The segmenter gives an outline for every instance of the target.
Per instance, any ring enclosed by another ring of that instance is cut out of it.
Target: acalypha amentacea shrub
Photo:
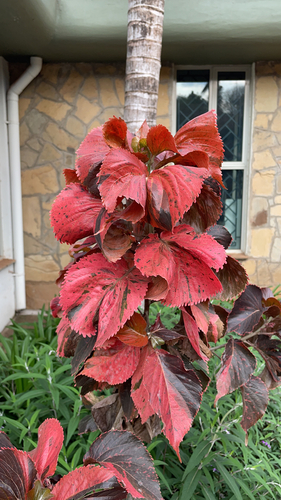
[[[58,353],[63,356],[73,356],[72,365],[76,383],[85,395],[96,389],[113,386],[113,394],[102,405],[103,415],[107,404],[111,412],[110,425],[134,428],[136,421],[149,429],[150,436],[160,431],[159,418],[163,424],[163,431],[178,454],[180,442],[188,431],[200,406],[203,392],[209,384],[207,360],[211,357],[210,342],[216,342],[225,333],[228,314],[222,307],[211,305],[211,298],[230,299],[241,293],[247,285],[247,276],[242,266],[225,252],[231,242],[231,236],[225,228],[216,224],[222,212],[221,200],[223,145],[217,129],[215,112],[211,111],[187,123],[173,136],[162,124],[149,128],[145,122],[135,135],[130,134],[123,119],[114,117],[102,126],[91,131],[78,149],[75,170],[65,169],[66,186],[56,199],[51,212],[51,222],[57,239],[72,246],[69,252],[73,260],[59,276],[60,294],[52,303],[53,313],[62,317],[58,330]],[[247,383],[255,370],[253,357],[246,344],[231,338],[222,360],[222,366],[218,381],[218,398]],[[180,322],[171,330],[164,327],[159,315],[153,325],[149,324],[149,306],[154,300],[181,310]],[[203,369],[197,371],[191,363],[198,359]],[[244,425],[246,431],[253,422],[253,418]],[[97,417],[99,428],[106,424]]]

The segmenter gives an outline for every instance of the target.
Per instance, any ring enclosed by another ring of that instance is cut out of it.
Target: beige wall
[[[248,239],[249,243],[248,253],[251,257],[244,264],[250,277],[250,281],[261,286],[273,286],[281,283],[281,156],[281,63],[261,62],[256,64],[256,71],[254,105],[254,123],[252,143],[252,161],[250,175],[250,214]]]
[[[60,245],[55,239],[49,220],[49,211],[55,197],[65,185],[62,172],[64,168],[73,168],[75,161],[75,151],[88,132],[94,127],[99,126],[114,115],[118,117],[123,115],[124,95],[124,66],[120,65],[81,64],[45,64],[40,75],[30,84],[20,97],[20,124],[23,204],[27,308],[34,309],[40,308],[43,303],[47,304],[58,291],[55,282],[59,270],[69,262],[68,245]],[[170,128],[172,85],[172,70],[165,66],[161,71],[157,121]]]

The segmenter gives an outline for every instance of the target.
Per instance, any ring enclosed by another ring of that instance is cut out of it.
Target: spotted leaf
[[[150,348],[147,352],[142,368],[142,376],[139,387],[135,386],[137,381],[137,377],[133,377],[132,384],[132,397],[144,423],[144,416],[143,407],[145,403],[149,404],[155,413],[159,415],[164,424],[163,431],[180,459],[179,450],[179,445],[183,438],[190,428],[201,403],[202,389],[200,382],[193,370],[186,370],[182,361],[179,357],[170,354],[163,350],[158,349],[154,350]]]
[[[54,202],[51,211],[50,218],[56,238],[62,242],[73,244],[78,240],[94,234],[94,229],[95,221],[102,207],[101,200],[92,195],[82,186],[76,183],[72,183],[62,190]]]
[[[243,416],[241,421],[241,425],[247,434],[248,429],[254,425],[263,415],[267,407],[268,401],[268,391],[264,382],[260,378],[255,376],[251,376],[247,383],[244,384],[241,388],[242,395],[243,399]]]
[[[147,323],[141,314],[135,312],[132,316],[126,323],[119,331],[115,336],[122,342],[130,346],[141,347],[145,346],[148,342],[148,339],[146,331],[147,327]]]
[[[65,315],[69,320],[73,329],[84,336],[95,335],[96,329],[94,324],[98,324],[98,335],[95,347],[100,347],[109,338],[116,334],[124,325],[141,303],[146,293],[147,287],[147,279],[135,268],[122,259],[115,263],[109,263],[102,254],[92,254],[81,259],[68,270],[61,289],[61,304]]]
[[[87,467],[81,467],[73,471],[62,477],[52,490],[53,500],[81,500],[96,490],[105,489],[116,486],[116,482],[114,475],[111,471],[99,466],[90,465]]]
[[[36,476],[36,470],[33,462],[26,452],[20,451],[15,448],[4,448],[0,450],[0,500],[26,500],[28,492],[31,490]]]
[[[136,369],[140,358],[140,349],[129,345],[126,345],[116,338],[112,347],[103,349],[104,348],[96,349],[92,357],[87,360],[82,371],[80,374],[94,379],[100,382],[106,382],[112,385],[123,383],[132,376]]]

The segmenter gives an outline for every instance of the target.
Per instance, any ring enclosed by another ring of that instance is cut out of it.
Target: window
[[[222,167],[223,173],[223,181],[226,188],[222,190],[223,213],[218,223],[224,225],[230,232],[233,238],[230,250],[245,250],[246,239],[245,234],[247,199],[247,186],[249,155],[250,119],[250,78],[251,70],[250,66],[230,67],[217,67],[200,68],[178,67],[176,83],[176,130],[195,117],[212,109],[216,110],[218,118],[218,128],[224,144],[225,153]]]

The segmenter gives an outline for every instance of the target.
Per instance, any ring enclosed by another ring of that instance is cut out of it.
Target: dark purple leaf
[[[260,288],[254,285],[248,285],[246,289],[236,301],[228,319],[228,325],[227,332],[235,331],[237,333],[241,335],[246,334],[244,333],[252,332],[254,328],[258,323],[265,309],[262,304],[262,293]]]
[[[75,351],[75,353],[71,363],[72,367],[71,373],[72,375],[76,374],[79,368],[80,364],[85,362],[85,361],[91,354],[94,348],[94,347],[96,340],[96,336],[89,337],[85,337],[79,336],[79,339],[77,347]]]
[[[98,498],[100,500],[125,500],[128,494],[126,490],[120,486],[118,482],[116,481],[117,485],[110,489],[95,493],[94,497],[89,497],[88,500],[94,500]]]
[[[216,225],[211,227],[207,230],[207,234],[211,235],[214,239],[226,249],[228,248],[232,241],[232,237],[228,230],[223,226],[219,225]]]
[[[120,385],[119,390],[119,395],[122,407],[125,416],[129,421],[132,417],[132,416],[134,409],[134,405],[133,401],[131,397],[131,378]]]
[[[241,425],[247,434],[248,429],[254,425],[263,415],[267,407],[268,401],[268,391],[263,381],[259,378],[253,375],[248,382],[241,388],[243,400],[243,416],[241,421]]]
[[[232,392],[247,382],[254,371],[256,366],[256,359],[243,342],[231,338],[227,343],[226,347],[221,359],[221,367],[216,376],[217,380],[217,389],[218,393],[215,399],[215,403],[223,396]]]
[[[5,432],[1,431],[0,432],[0,449],[3,448],[14,448],[14,447]]]
[[[84,458],[84,464],[99,463],[114,473],[120,483],[123,483],[128,492],[132,494],[133,497],[140,498],[144,497],[148,500],[158,500],[162,499],[158,482],[151,458],[143,444],[133,435],[125,431],[111,431],[100,436],[91,446]]]
[[[91,414],[82,418],[78,425],[78,434],[81,435],[89,432],[93,432],[97,430],[98,430],[98,428]]]
[[[0,449],[0,500],[26,500],[28,491],[32,488],[36,475],[36,470],[33,462],[26,452],[20,451],[15,448]]]
[[[98,402],[92,407],[91,412],[94,419],[99,429],[103,432],[109,431],[112,427],[120,410],[121,405],[118,393],[117,394],[113,394],[105,398]]]
[[[210,186],[206,184],[206,179],[203,184],[202,189],[199,195],[188,211],[183,215],[182,221],[186,224],[190,225],[198,232],[203,232],[212,225],[216,223],[222,212],[222,205],[220,197],[216,194]]]
[[[98,388],[98,382],[91,378],[84,375],[82,375],[78,374],[75,378],[75,385],[82,388],[81,390],[81,394],[82,396],[94,390],[97,390]]]
[[[184,365],[187,370],[193,370],[197,376],[201,384],[203,391],[204,392],[205,392],[209,385],[210,381],[210,379],[208,375],[201,369],[196,369],[194,366],[186,356],[184,355],[182,358]]]
[[[262,297],[264,300],[265,301],[269,298],[273,298],[274,296],[274,295],[271,289],[266,287],[262,288],[261,287]]]
[[[273,370],[269,370],[267,366],[265,366],[261,374],[260,375],[261,380],[264,382],[268,390],[272,390],[281,385],[281,376],[273,376],[272,374]]]
[[[226,262],[222,269],[215,273],[221,283],[223,288],[222,292],[217,295],[217,298],[224,300],[231,300],[239,294],[244,290],[248,282],[248,277],[246,272],[243,266],[235,259],[228,255]]]

